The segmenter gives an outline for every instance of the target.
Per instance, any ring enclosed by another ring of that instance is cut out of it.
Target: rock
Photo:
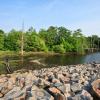
[[[51,82],[52,82],[54,78],[53,75],[49,75],[48,77],[48,81]]]
[[[52,82],[53,84],[58,83],[60,83],[60,80],[56,79],[53,79]]]
[[[4,85],[2,87],[1,92],[0,90],[1,94],[5,95],[7,93],[13,88],[12,83],[11,84],[8,82],[4,83]]]
[[[0,94],[0,98],[4,96],[1,92]]]
[[[83,75],[80,75],[79,82],[81,84],[85,83],[86,80],[85,79]]]
[[[60,80],[60,82],[65,83],[65,84],[70,82],[70,78],[66,76],[67,77],[64,76],[58,80]]]
[[[66,89],[66,93],[67,93],[71,91],[71,85],[69,84],[65,84]]]
[[[33,97],[29,97],[29,99],[27,100],[37,100]]]
[[[44,83],[42,78],[41,80],[39,77],[38,82],[38,86],[44,87]]]
[[[50,86],[50,82],[49,82],[45,80],[44,81],[44,87]]]
[[[91,82],[97,78],[98,69],[96,68],[97,66],[95,68],[90,65],[92,64],[78,64],[80,65],[75,65],[61,66],[49,68],[43,68],[39,70],[30,70],[26,72],[21,70],[17,71],[12,74],[2,75],[0,75],[0,100],[93,100],[93,98],[90,94],[89,92],[91,92]]]
[[[7,77],[0,77],[0,83],[3,83],[7,81]]]
[[[41,60],[39,59],[35,60],[32,60],[29,62],[37,65],[40,65],[47,66],[39,61]]]
[[[8,81],[13,84],[17,83],[16,82],[16,77],[11,77],[11,79],[10,77]]]
[[[11,99],[18,100],[22,100],[20,99],[25,100],[26,93],[26,89],[21,90],[21,88],[19,87],[15,87],[4,96],[4,100],[11,100],[9,99],[13,100]]]
[[[64,93],[66,92],[66,88],[65,85],[64,85],[61,83],[56,83],[54,84],[53,85],[53,86],[60,90],[63,94]]]
[[[32,85],[33,84],[33,80],[37,79],[37,77],[33,75],[31,71],[28,73],[26,73],[25,81],[25,85]]]
[[[72,77],[71,80],[72,83],[78,83],[79,79],[80,78]]]
[[[82,87],[82,85],[78,83],[74,83],[76,84],[71,85],[71,89],[74,93],[77,92],[81,91]]]
[[[70,67],[69,70],[70,73],[75,73],[75,67]]]
[[[84,99],[82,100],[93,100],[93,98],[90,94],[90,92],[89,94],[86,90],[82,90],[81,97],[82,98]]]
[[[68,100],[84,100],[86,99],[81,99],[81,96],[79,95],[74,95],[76,96],[72,97],[71,96],[66,99]]]
[[[70,92],[66,92],[68,93],[64,93],[64,94],[66,98],[66,100],[68,100],[69,96],[70,98],[71,96]]]
[[[19,84],[16,84],[22,88],[25,86],[25,78],[23,77],[18,77],[18,81],[16,82]]]
[[[55,100],[66,100],[65,96],[62,94],[60,90],[54,87],[48,89],[50,90],[47,92],[49,92],[53,95],[54,99]]]
[[[60,90],[59,90],[55,87],[51,87],[53,88],[49,88],[50,91],[55,94],[58,93],[60,94],[61,93]]]
[[[31,100],[33,97],[33,100],[54,100],[54,99],[49,93],[42,89],[37,88],[39,87],[33,86],[32,89],[31,93],[32,95]]]

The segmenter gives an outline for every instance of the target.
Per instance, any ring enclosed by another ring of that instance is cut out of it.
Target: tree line
[[[74,31],[72,31],[66,28],[61,26],[61,27],[50,26],[48,29],[40,29],[38,33],[33,27],[30,27],[27,31],[23,33],[24,43],[24,51],[28,52],[29,51],[42,51],[46,52],[51,51],[59,53],[73,52],[78,53],[85,53],[86,48],[100,48],[100,42],[99,44],[100,37],[96,36],[98,35],[87,36],[89,37],[84,36],[84,35],[80,29],[78,29]],[[20,51],[21,47],[21,39],[22,31],[19,31],[12,29],[10,32],[6,33],[2,30],[0,30],[0,50],[3,51],[9,50],[12,51]]]

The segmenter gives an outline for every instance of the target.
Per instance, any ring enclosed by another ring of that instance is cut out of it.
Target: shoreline
[[[17,100],[21,100],[22,98],[25,100],[35,100],[39,99],[44,98],[44,100],[66,100],[64,99],[70,100],[70,98],[75,99],[73,100],[78,100],[78,98],[82,98],[82,97],[86,98],[90,98],[90,100],[96,100],[92,98],[95,96],[91,93],[91,84],[94,80],[98,79],[96,77],[98,73],[98,66],[100,66],[100,64],[79,64],[77,65],[71,65],[61,66],[49,68],[43,68],[39,70],[32,70],[24,71],[20,70],[13,72],[15,73],[4,75],[5,74],[0,75],[0,96],[1,99],[0,100],[7,100],[13,98]],[[63,98],[61,99],[54,99],[56,98]],[[11,95],[12,94],[15,90],[15,93]],[[24,99],[27,97],[29,99]],[[31,97],[30,95],[31,93]],[[100,77],[99,78],[100,80]]]
[[[37,54],[42,55],[84,55],[91,54],[91,52],[90,53],[81,54],[76,52],[72,52],[60,53],[53,52],[51,51],[45,52],[39,51],[41,52],[34,52],[30,51],[28,52],[24,52],[24,55],[22,56],[26,56],[31,54],[36,55],[36,54],[39,55]],[[13,55],[18,56],[20,55],[21,57],[21,55],[19,51],[0,51],[0,55],[1,57],[8,56],[15,56]],[[92,53],[96,53],[94,52],[92,52]]]

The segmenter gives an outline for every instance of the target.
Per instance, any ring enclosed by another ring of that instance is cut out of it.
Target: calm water
[[[32,55],[26,56],[23,58],[22,58],[18,56],[7,57],[9,59],[9,63],[12,69],[15,70],[24,68],[29,69],[35,69],[43,67],[44,66],[41,66],[34,64],[31,62],[29,62],[35,59],[39,59],[40,62],[47,65],[46,67],[50,67],[54,65],[62,65],[77,64],[90,63],[94,61],[96,61],[98,64],[100,61],[100,53],[98,52],[96,53],[94,53],[86,55],[81,56],[77,55],[69,55],[71,56],[67,55],[48,55],[50,56],[42,55]],[[6,57],[3,58],[0,58],[0,74],[3,73],[7,72],[6,71],[5,64],[5,59]]]

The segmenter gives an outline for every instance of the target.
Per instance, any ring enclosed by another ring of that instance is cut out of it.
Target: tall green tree
[[[84,34],[82,34],[80,29],[79,29],[75,31],[74,31],[73,35],[74,43],[75,43],[74,47],[76,52],[79,53],[84,53],[85,52],[85,48],[87,48],[88,44],[87,46],[87,41],[85,36],[82,35]]]
[[[0,50],[3,50],[4,48],[4,41],[5,35],[3,30],[0,30]]]
[[[11,30],[8,34],[5,39],[5,47],[7,50],[18,51],[20,50],[20,46],[21,36],[21,31],[17,31],[13,29],[14,30]]]
[[[26,34],[25,38],[26,36],[25,49],[28,51],[47,51],[47,50],[44,40],[40,38],[34,29],[33,28],[30,32],[29,29],[26,33]]]
[[[57,33],[57,27],[51,26],[50,26],[47,31],[46,39],[45,42],[51,52],[52,50],[53,45],[55,45],[56,41],[55,43],[56,39]]]

